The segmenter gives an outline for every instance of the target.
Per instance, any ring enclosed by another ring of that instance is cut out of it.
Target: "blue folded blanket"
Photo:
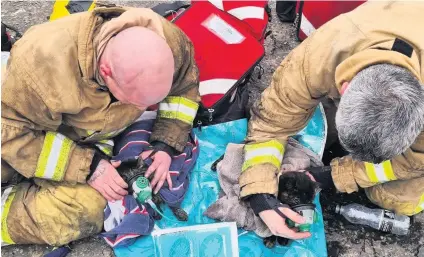
[[[194,168],[190,174],[190,179],[189,186],[181,206],[189,215],[188,222],[181,222],[176,219],[169,208],[164,207],[164,213],[167,217],[156,223],[159,229],[214,223],[218,222],[203,215],[207,208],[218,199],[220,188],[217,174],[211,170],[212,164],[224,153],[228,143],[242,143],[247,133],[247,120],[243,119],[234,121],[193,130],[197,137],[199,144],[199,156]],[[312,227],[311,231],[313,235],[311,238],[293,242],[288,246],[277,246],[272,249],[268,249],[263,244],[261,239],[252,232],[247,232],[240,229],[238,238],[239,244],[239,255],[242,257],[267,257],[282,256],[287,257],[291,256],[296,257],[323,257],[327,256],[326,244],[322,214],[318,196],[314,201],[317,206],[318,220]],[[307,127],[295,136],[296,140],[300,142],[316,153],[321,155],[323,151],[326,134],[326,124],[322,108],[317,108]],[[118,247],[114,249],[116,257],[156,257],[155,253],[154,242],[151,236],[145,236],[137,239],[135,243],[130,246]]]

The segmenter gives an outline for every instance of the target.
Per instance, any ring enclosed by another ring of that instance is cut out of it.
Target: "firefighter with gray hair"
[[[300,224],[303,219],[287,207],[281,206],[275,197],[278,190],[277,178],[288,137],[293,136],[305,127],[319,104],[323,103],[328,123],[327,147],[337,140],[350,154],[341,158],[334,158],[329,166],[318,169],[309,168],[309,173],[324,187],[334,188],[341,193],[352,193],[364,188],[369,199],[377,205],[400,214],[415,215],[424,209],[424,96],[424,41],[419,24],[424,24],[424,2],[378,2],[370,1],[348,13],[340,15],[317,30],[286,57],[274,73],[270,87],[265,90],[260,99],[253,108],[246,141],[244,163],[240,177],[241,197],[249,202],[255,213],[260,216],[275,235],[293,239],[302,239],[310,236],[310,232],[297,232],[288,228],[279,212]]]

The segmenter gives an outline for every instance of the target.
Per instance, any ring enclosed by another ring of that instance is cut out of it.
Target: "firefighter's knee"
[[[37,209],[39,210],[37,214],[43,225],[43,231],[44,237],[47,244],[56,246],[66,244],[72,241],[93,235],[99,233],[103,226],[103,214],[106,202],[102,196],[95,190],[88,185],[83,185],[79,184],[71,187],[65,186],[58,187],[49,194],[40,194],[38,197]]]
[[[70,185],[45,181],[38,181],[37,184],[24,183],[19,185],[7,216],[1,218],[7,218],[7,227],[12,243],[21,244],[47,244],[55,246],[63,245],[75,240],[90,236],[100,232],[103,225],[103,212],[107,201],[95,190],[88,185],[84,184]]]
[[[401,214],[411,216],[416,214],[424,210],[424,178],[415,179],[403,181],[394,181],[383,184],[381,184],[365,189],[366,194],[371,201],[381,207],[396,212],[394,213]]]

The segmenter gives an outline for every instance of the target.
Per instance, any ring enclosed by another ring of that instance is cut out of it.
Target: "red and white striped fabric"
[[[298,1],[296,9],[297,9],[298,19],[299,24],[297,33],[299,40],[304,40],[309,36],[317,29],[323,25],[328,21],[343,13],[349,12],[365,2],[367,2],[363,0],[357,0],[353,1]]]
[[[211,0],[209,1],[194,1],[191,6],[175,20],[175,24],[188,36],[193,43],[195,50],[195,59],[199,69],[200,77],[200,82],[199,89],[201,97],[202,105],[207,108],[212,106],[216,103],[246,74],[260,61],[264,54],[264,48],[256,36],[262,33],[260,29],[253,31],[255,27],[259,28],[259,24],[266,18],[265,23],[265,27],[268,21],[268,17],[264,8],[264,1],[225,1]],[[262,11],[259,11],[259,3],[262,3]]]

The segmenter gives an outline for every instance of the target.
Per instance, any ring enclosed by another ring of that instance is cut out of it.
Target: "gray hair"
[[[357,74],[352,80],[341,98],[336,115],[336,126],[341,144],[344,148],[352,154],[353,158],[366,162],[377,163],[390,159],[402,153],[411,146],[424,127],[424,88],[409,70],[390,64],[377,64],[364,69]]]

